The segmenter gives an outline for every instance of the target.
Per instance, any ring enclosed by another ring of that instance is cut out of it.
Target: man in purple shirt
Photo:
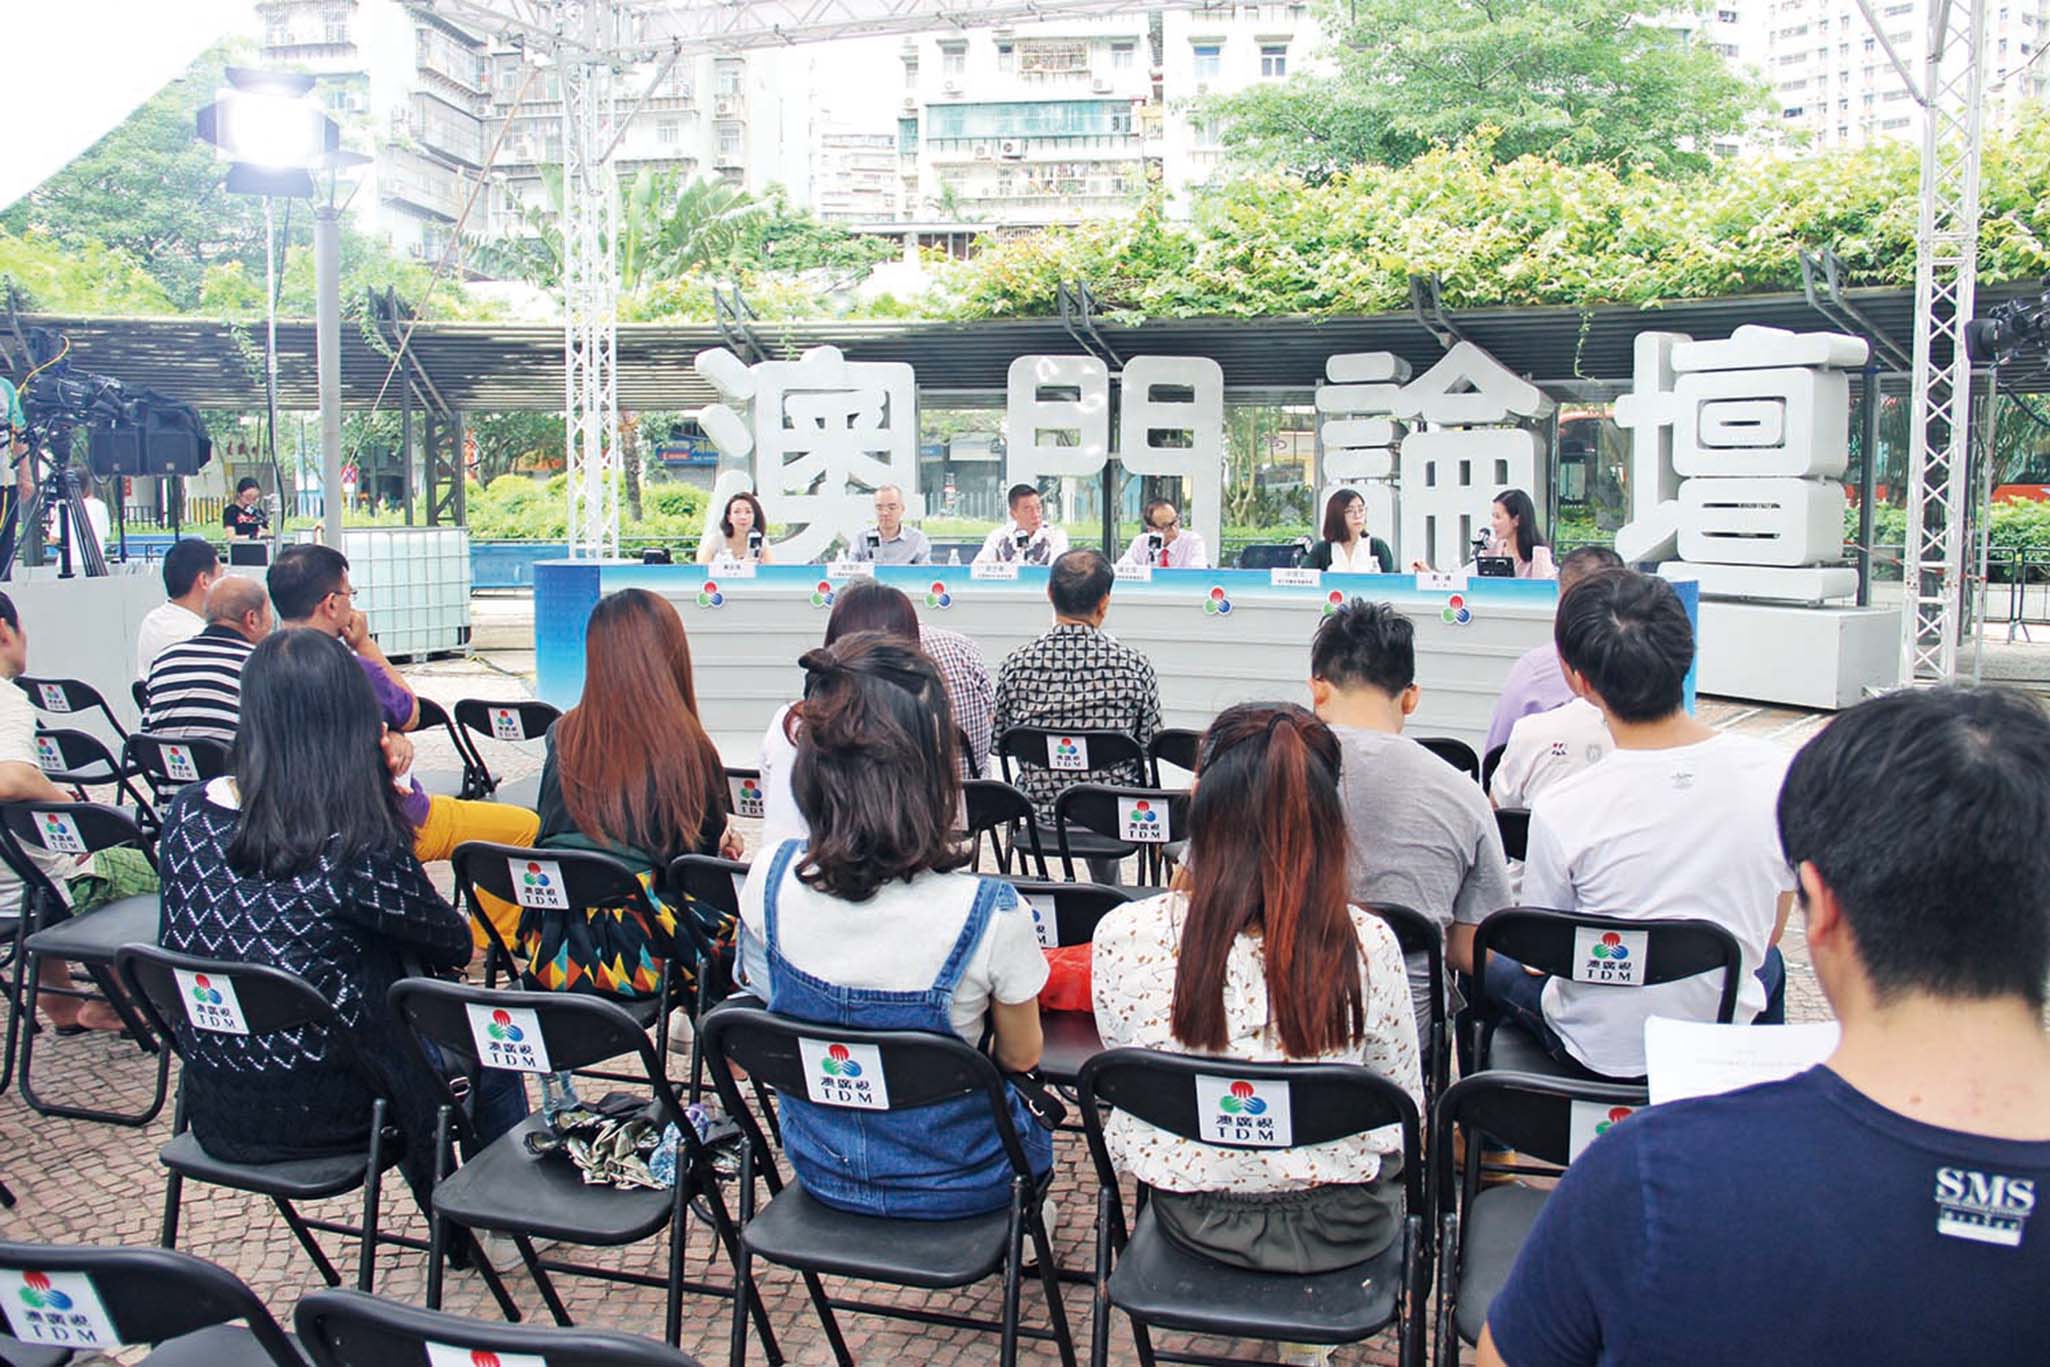
[[[368,633],[367,617],[353,606],[356,591],[349,582],[349,562],[339,551],[321,544],[299,544],[282,550],[268,569],[266,583],[282,628],[309,628],[339,640],[350,649],[364,669],[387,725],[394,731],[408,731],[418,723],[418,702],[414,693]]]
[[[1517,720],[1526,715],[1550,711],[1572,701],[1575,696],[1566,683],[1555,645],[1549,640],[1525,653],[1512,667],[1495,707],[1483,747],[1483,756],[1506,743]],[[1603,546],[1583,546],[1566,555],[1558,564],[1557,594],[1560,602],[1575,584],[1592,574],[1624,565],[1615,551]]]

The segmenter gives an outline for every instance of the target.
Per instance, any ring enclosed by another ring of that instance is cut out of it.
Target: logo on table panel
[[[1193,1079],[1197,1112],[1201,1118],[1205,1140],[1212,1143],[1244,1147],[1285,1147],[1293,1142],[1289,1084],[1277,1081],[1256,1084],[1243,1078],[1198,1075]]]
[[[1322,614],[1327,617],[1335,614],[1344,606],[1345,600],[1343,592],[1338,590],[1333,590],[1327,595]]]
[[[696,602],[702,608],[717,608],[723,605],[724,596],[716,582],[708,578],[702,585],[697,595]]]
[[[752,778],[732,780],[731,787],[735,815],[758,818],[765,814],[765,795],[758,779]]]
[[[38,813],[37,826],[40,838],[46,849],[60,853],[83,854],[87,852],[85,843],[74,818],[70,814],[46,811]]]
[[[874,1046],[815,1040],[800,1038],[798,1042],[801,1061],[805,1072],[807,1094],[810,1100],[820,1104],[846,1108],[887,1109],[889,1103],[879,1050]]]
[[[495,707],[489,710],[493,738],[506,741],[523,741],[528,739],[519,709],[510,707]]]
[[[523,907],[543,909],[568,909],[560,863],[555,861],[509,858],[507,862],[516,902]]]
[[[1150,799],[1119,799],[1119,827],[1124,841],[1163,844],[1171,839],[1167,823],[1163,820],[1161,807]]]
[[[64,762],[61,750],[53,738],[39,733],[36,737],[37,761],[39,768],[46,772],[55,772],[64,769]]]
[[[817,581],[810,596],[811,605],[815,608],[829,608],[834,604],[835,594],[832,583],[827,578]]]
[[[1573,980],[1616,986],[1642,987],[1644,981],[1644,962],[1649,932],[1608,930],[1592,927],[1575,927]]]
[[[925,597],[926,606],[940,610],[950,608],[952,600],[944,581],[935,580],[930,585]]]
[[[1206,615],[1219,616],[1229,615],[1233,611],[1233,606],[1222,586],[1212,586],[1204,602],[1204,611]]]
[[[1048,768],[1052,770],[1077,772],[1084,771],[1089,767],[1087,738],[1080,736],[1056,736],[1048,744]]]
[[[1455,593],[1448,598],[1446,607],[1441,611],[1441,621],[1446,624],[1463,626],[1472,622],[1472,611],[1468,608],[1464,594]]]

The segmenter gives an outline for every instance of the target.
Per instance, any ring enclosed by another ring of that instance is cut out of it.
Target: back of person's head
[[[1343,692],[1368,686],[1391,697],[1400,695],[1415,682],[1414,623],[1390,605],[1355,598],[1342,605],[1321,621],[1312,643],[1311,676]]]
[[[693,849],[723,772],[719,756],[698,718],[691,657],[685,629],[675,607],[646,589],[629,589],[600,598],[587,623],[585,681],[581,700],[558,720],[551,733],[565,810],[581,834],[600,843],[625,843],[658,858],[684,848]]]
[[[4,591],[0,591],[0,624],[4,624],[10,630],[20,631],[20,621],[17,609],[9,596]]]
[[[1558,561],[1557,593],[1562,597],[1581,581],[1595,573],[1626,568],[1625,563],[1615,551],[1607,547],[1596,545],[1585,545],[1571,551]]]
[[[279,619],[286,622],[303,621],[310,617],[327,597],[339,591],[350,566],[342,552],[316,542],[290,546],[279,552],[267,571],[266,584]]]
[[[1674,588],[1662,578],[1626,570],[1613,570],[1589,575],[1561,597],[1554,623],[1555,644],[1563,664],[1580,676],[1618,720],[1636,723],[1655,721],[1677,712],[1683,704],[1685,679],[1695,655],[1693,628]]]
[[[1190,816],[1188,909],[1177,966],[1170,1025],[1176,1039],[1193,1050],[1221,1053],[1228,1041],[1224,1000],[1227,962],[1235,938],[1256,931],[1262,939],[1269,1014],[1288,1056],[1305,1059],[1360,1041],[1364,1028],[1359,944],[1348,910],[1345,825],[1338,789],[1342,750],[1334,734],[1308,710],[1290,704],[1241,704],[1221,712],[1201,739]]]
[[[241,674],[240,718],[232,758],[241,814],[227,854],[237,871],[276,880],[309,872],[325,860],[340,866],[367,855],[388,857],[411,851],[412,834],[380,745],[384,727],[377,702],[361,666],[336,640],[315,630],[289,629],[268,637],[253,650]]]
[[[225,624],[240,625],[249,613],[261,614],[267,604],[264,586],[252,579],[241,576],[224,576],[210,588],[204,606],[204,618],[209,625]]]
[[[794,800],[810,831],[810,843],[798,875],[808,885],[842,901],[865,902],[885,884],[932,870],[951,871],[970,863],[970,854],[953,836],[960,790],[955,764],[955,721],[937,668],[912,642],[877,631],[848,635],[801,658],[808,680],[791,774]]]
[[[1110,593],[1115,577],[1110,563],[1097,549],[1085,548],[1071,550],[1056,558],[1051,569],[1048,584],[1049,598],[1057,615],[1072,618],[1092,617]]]
[[[1330,542],[1343,542],[1349,540],[1346,519],[1348,508],[1356,501],[1364,503],[1362,495],[1352,489],[1339,489],[1328,498],[1325,506],[1321,531],[1324,540]]]
[[[177,600],[189,594],[202,576],[212,573],[219,565],[218,555],[211,543],[199,538],[185,538],[176,542],[165,556],[162,572],[167,598]]]
[[[824,635],[824,643],[830,646],[843,637],[857,632],[879,631],[916,643],[920,638],[919,622],[911,599],[899,589],[867,579],[860,579],[846,585],[837,592]]]
[[[1782,850],[1791,865],[1809,864],[1840,906],[1859,963],[1881,1005],[1916,993],[1958,1001],[2016,997],[2041,1012],[2050,965],[2050,840],[2050,722],[2039,702],[2008,690],[1942,688],[1896,692],[1867,701],[1840,715],[1794,757],[1779,795],[1777,813]]]

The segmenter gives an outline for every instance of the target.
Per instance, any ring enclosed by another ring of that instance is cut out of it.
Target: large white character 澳
[[[1396,452],[1407,431],[1406,425],[1395,419],[1403,385],[1412,375],[1410,363],[1391,352],[1336,354],[1326,359],[1326,383],[1317,387],[1314,403],[1321,417],[1320,433],[1325,486],[1317,499],[1318,516],[1329,497],[1341,488],[1357,491],[1365,501],[1368,530],[1401,549]]]
[[[1617,532],[1617,550],[1628,560],[1662,559],[1661,574],[1698,579],[1703,592],[1719,596],[1818,602],[1854,593],[1857,573],[1841,564],[1845,496],[1840,480],[1848,465],[1849,370],[1865,364],[1869,344],[1848,335],[1745,326],[1724,341],[1696,343],[1681,333],[1643,333],[1636,338],[1634,389],[1616,404],[1616,422],[1632,434],[1631,522]]]
[[[779,560],[801,562],[820,559],[836,539],[852,540],[872,519],[871,493],[884,483],[904,489],[909,514],[915,521],[923,507],[916,492],[918,431],[915,372],[907,363],[848,362],[836,347],[822,346],[807,351],[796,361],[768,361],[748,368],[724,348],[700,354],[695,367],[728,401],[699,412],[698,422],[726,456],[752,460],[753,487],[771,521],[801,528],[777,546]],[[716,486],[711,519],[742,480],[729,473]],[[752,402],[751,422],[739,409]]]
[[[1465,562],[1477,527],[1485,534],[1488,504],[1505,489],[1538,490],[1544,451],[1543,438],[1520,423],[1545,417],[1556,407],[1535,385],[1511,372],[1480,347],[1462,339],[1426,372],[1401,388],[1395,411],[1398,416],[1421,420],[1430,426],[1405,438],[1400,449],[1402,556],[1444,568]]]

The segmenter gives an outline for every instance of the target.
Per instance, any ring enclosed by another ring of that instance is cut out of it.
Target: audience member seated
[[[307,628],[342,643],[355,659],[371,688],[380,715],[391,733],[386,746],[407,761],[398,772],[410,776],[411,743],[401,733],[418,723],[418,701],[413,692],[368,634],[366,616],[352,607],[355,591],[349,582],[347,558],[322,544],[290,545],[277,556],[267,571],[267,584],[282,628]],[[408,810],[415,822],[414,854],[422,863],[447,859],[457,845],[472,840],[523,846],[533,844],[540,826],[536,813],[507,804],[462,800],[442,795],[426,796],[415,782]],[[487,897],[486,906],[495,923],[504,925],[518,916],[514,907]],[[475,943],[485,943],[478,929]]]
[[[989,752],[993,686],[975,642],[953,631],[921,625],[910,598],[898,589],[868,581],[854,581],[839,589],[825,629],[824,646],[857,632],[880,631],[921,648],[939,669],[955,719],[985,763]],[[791,780],[803,705],[800,701],[781,708],[765,730],[757,760],[764,799],[762,846],[767,850],[788,839],[805,839],[808,835],[796,805]],[[968,778],[968,755],[957,755],[957,771]]]
[[[767,523],[760,503],[754,494],[740,491],[729,498],[717,524],[709,528],[699,542],[696,562],[709,566],[722,561],[762,564],[774,563],[774,555],[766,539]]]
[[[247,577],[223,576],[205,598],[205,628],[194,637],[170,646],[157,656],[146,677],[144,731],[180,739],[205,739],[232,746],[240,713],[240,677],[250,651],[273,631],[272,608],[262,583]]]
[[[1791,905],[1793,880],[1772,832],[1772,805],[1787,767],[1787,753],[1761,740],[1716,731],[1683,710],[1683,685],[1695,648],[1692,627],[1674,589],[1657,577],[1619,570],[1589,576],[1565,596],[1555,619],[1555,637],[1570,687],[1601,710],[1616,747],[1601,763],[1553,784],[1533,804],[1522,891],[1524,905],[1644,919],[1696,918],[1715,922],[1735,935],[1743,955],[1736,1021],[1751,1022],[1772,1004],[1777,1018],[1785,971],[1775,947]],[[1529,1029],[1553,1056],[1617,1078],[1644,1074],[1643,1024],[1650,1015],[1712,1021],[1720,998],[1719,972],[1627,991],[1540,976],[1500,954],[1491,954],[1481,973],[1481,1009]],[[1457,968],[1471,972],[1471,928],[1455,928],[1451,956]]]
[[[1523,716],[1552,711],[1575,700],[1565,682],[1555,644],[1548,641],[1523,653],[1512,667],[1494,708],[1482,750],[1483,755],[1508,742],[1514,724]],[[1560,600],[1587,574],[1625,567],[1620,557],[1608,547],[1583,545],[1559,560],[1557,590]],[[1522,805],[1498,800],[1498,806]]]
[[[874,495],[876,523],[854,539],[848,551],[849,558],[856,562],[889,565],[922,565],[931,563],[930,541],[921,530],[904,524],[905,504],[903,492],[899,486],[887,484],[877,488]]]
[[[1328,572],[1362,574],[1394,572],[1394,555],[1385,540],[1368,535],[1366,505],[1362,495],[1352,489],[1339,489],[1327,499],[1321,530],[1322,538],[1310,550],[1307,562],[1309,567]]]
[[[1158,568],[1211,568],[1209,552],[1200,534],[1182,527],[1175,504],[1156,498],[1145,505],[1142,515],[1145,531],[1135,538],[1125,553],[1121,562],[1134,565],[1148,564]]]
[[[1558,573],[1550,547],[1538,525],[1536,509],[1528,494],[1511,488],[1498,495],[1490,506],[1491,522],[1489,531],[1477,538],[1480,556],[1511,560],[1514,578],[1531,579],[1555,579]],[[1461,572],[1470,576],[1479,575],[1482,568],[1478,560],[1466,562]],[[1422,560],[1415,560],[1410,567],[1416,571],[1428,571],[1431,567]]]
[[[1330,726],[1346,753],[1339,779],[1344,825],[1348,832],[1348,895],[1357,903],[1397,903],[1417,910],[1446,932],[1456,923],[1473,924],[1510,902],[1506,863],[1494,815],[1477,785],[1466,775],[1402,734],[1405,720],[1418,704],[1421,690],[1415,681],[1414,627],[1409,619],[1388,605],[1354,598],[1322,621],[1311,646],[1310,694],[1317,715]],[[1434,992],[1427,959],[1419,954],[1406,963],[1418,1027],[1427,1023]]]
[[[1112,909],[1094,932],[1091,975],[1095,1020],[1106,1047],[1135,1047],[1244,1060],[1360,1063],[1402,1086],[1423,1109],[1416,1029],[1397,942],[1383,921],[1347,901],[1344,848],[1327,836],[1343,822],[1337,783],[1344,760],[1339,739],[1305,709],[1285,704],[1244,704],[1221,713],[1201,742],[1190,820],[1189,878],[1180,890]],[[1106,1144],[1118,1168],[1153,1188],[1152,1210],[1174,1240],[1231,1265],[1278,1273],[1316,1273],[1374,1258],[1399,1235],[1404,1217],[1399,1129],[1389,1127],[1333,1143],[1279,1152],[1211,1147],[1117,1112],[1106,1125]]]
[[[162,571],[167,600],[145,615],[139,627],[136,661],[136,678],[146,679],[155,660],[166,648],[199,634],[207,626],[204,610],[209,591],[222,574],[218,556],[213,546],[201,538],[185,538],[175,543],[165,555]]]
[[[2038,701],[1998,690],[1899,691],[1845,712],[1795,756],[1777,799],[1779,848],[1797,873],[1809,958],[1843,1034],[1826,1062],[1786,1080],[1652,1108],[1623,1121],[1580,1156],[1546,1204],[1489,1316],[1478,1354],[1485,1367],[1577,1367],[1652,1360],[1678,1367],[1748,1363],[2017,1363],[2042,1360],[2050,1253],[2038,1194],[2050,1189],[2050,1045],[2043,1028],[2050,941],[2042,891],[2050,882],[2050,730]]]
[[[686,854],[741,856],[740,840],[728,827],[727,794],[719,753],[699,722],[688,640],[680,616],[667,602],[644,589],[629,589],[599,599],[587,623],[585,684],[582,698],[551,727],[539,792],[540,846],[600,851],[625,861],[643,881],[669,935],[676,933],[675,907],[658,886],[672,860]],[[524,973],[540,987],[630,998],[647,998],[659,990],[665,961],[644,927],[610,915],[529,909],[519,912],[516,930],[499,927],[509,944],[517,944]],[[712,938],[731,942],[732,926],[705,912],[700,927]]]
[[[1035,565],[1049,565],[1069,550],[1069,542],[1065,530],[1045,523],[1042,497],[1034,485],[1021,483],[1011,487],[1006,494],[1010,520],[991,532],[972,563],[1019,563]]]
[[[26,693],[11,683],[28,669],[28,633],[10,597],[0,591],[0,802],[36,801],[67,802],[73,798],[50,781],[37,762],[37,714]],[[47,877],[77,915],[120,897],[153,891],[157,886],[156,873],[140,850],[108,849],[83,860],[53,851],[25,847],[25,853]],[[120,1016],[106,1003],[39,993],[37,1007],[59,1034],[72,1035],[84,1030],[121,1030]],[[0,915],[22,915],[25,890],[21,876],[0,860]],[[48,957],[39,960],[39,985],[65,990],[72,986],[72,967],[68,962]]]
[[[255,478],[245,477],[238,482],[234,498],[223,507],[222,525],[231,538],[253,539],[262,535],[268,530],[268,513],[262,506],[262,495],[260,483]]]
[[[801,662],[810,676],[793,775],[795,798],[811,842],[787,841],[756,859],[742,894],[742,965],[746,982],[779,1014],[827,1025],[953,1033],[973,1045],[990,1029],[994,1059],[1005,1072],[1025,1072],[1036,1065],[1043,1045],[1036,998],[1049,973],[1029,916],[1007,883],[963,872],[971,857],[951,835],[960,791],[952,763],[954,726],[936,666],[908,643],[880,632],[860,632],[806,654]],[[874,1112],[825,1107],[785,1093],[779,1105],[784,1150],[808,1194],[837,1209],[895,1217],[949,1219],[1001,1209],[1008,1203],[1012,1174],[982,1098],[971,1096],[908,1111]],[[1036,1173],[1051,1170],[1051,1137],[1014,1093],[1011,1118]]]
[[[1110,565],[1097,550],[1069,551],[1055,561],[1047,586],[1055,620],[1054,628],[1008,655],[999,668],[993,720],[996,736],[1018,726],[1114,731],[1129,734],[1143,750],[1161,725],[1159,685],[1151,661],[1103,632],[1114,576]],[[1029,766],[1018,773],[1018,787],[1032,800],[1041,820],[1051,824],[1059,792],[1078,782],[1143,787],[1148,778],[1140,763],[1070,773]],[[1116,869],[1092,860],[1092,878],[1115,884]]]
[[[436,1090],[384,1004],[389,985],[412,973],[453,973],[469,961],[472,943],[464,917],[439,895],[412,853],[412,829],[382,741],[385,736],[364,671],[318,632],[287,629],[257,646],[242,673],[242,712],[232,775],[184,788],[167,809],[160,845],[163,865],[161,944],[183,954],[281,967],[305,978],[333,1004],[357,1051],[389,1086],[406,1143],[404,1170],[417,1193],[431,1186]],[[193,1132],[210,1153],[229,1162],[267,1162],[361,1149],[373,1100],[339,1067],[316,1032],[295,1041],[192,1031],[181,1096]],[[508,1130],[527,1110],[518,1075],[487,1070],[477,1104],[477,1126],[486,1140]]]

